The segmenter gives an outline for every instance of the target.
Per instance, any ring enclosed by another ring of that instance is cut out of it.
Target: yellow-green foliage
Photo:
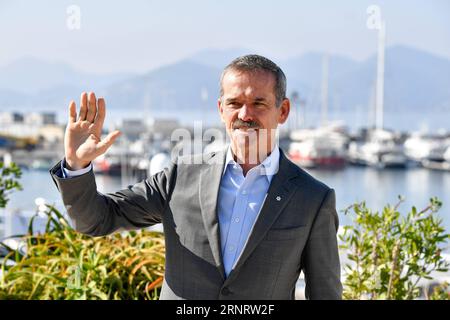
[[[54,207],[48,206],[48,222],[45,234],[33,235],[33,219],[30,223],[29,233],[22,238],[26,243],[26,253],[14,250],[3,244],[10,252],[2,264],[2,271],[3,275],[0,279],[0,299],[158,299],[164,272],[165,250],[163,235],[159,233],[144,230],[119,233],[104,237],[90,237],[79,233],[70,227],[67,221]],[[15,265],[9,267],[5,260],[15,261]]]
[[[344,298],[349,299],[417,299],[420,294],[419,280],[424,279],[431,280],[434,272],[447,272],[449,265],[441,254],[450,236],[442,225],[442,219],[435,214],[443,204],[436,198],[431,198],[429,206],[419,212],[414,206],[407,215],[401,215],[397,208],[404,201],[401,197],[399,203],[395,206],[386,205],[381,212],[375,212],[366,207],[365,202],[352,205],[346,212],[348,213],[352,208],[354,214],[353,225],[344,227],[344,231],[340,238],[342,242],[341,248],[349,250],[347,256],[350,262],[345,265]],[[442,288],[432,296],[436,298],[448,297],[446,288]]]

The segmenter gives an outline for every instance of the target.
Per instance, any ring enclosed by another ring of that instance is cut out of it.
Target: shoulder
[[[320,193],[320,194],[327,193],[332,189],[322,181],[321,181],[305,170],[294,163],[282,152],[282,158],[283,158],[280,162],[280,166],[282,165],[287,166],[292,175],[292,179],[289,181],[298,187],[306,188],[309,190]]]
[[[181,155],[172,157],[172,162],[175,167],[177,167],[178,174],[182,174],[183,172],[187,172],[189,176],[197,174],[204,169],[208,167],[212,167],[218,170],[223,166],[225,161],[226,149],[222,150],[214,151],[209,152],[194,154]]]
[[[219,164],[224,161],[223,153],[222,149],[218,151],[215,151],[203,153],[183,155],[174,157],[172,161],[175,165],[180,166],[189,166],[187,167],[198,165]]]

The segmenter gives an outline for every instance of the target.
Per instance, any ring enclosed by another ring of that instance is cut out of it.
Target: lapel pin
[[[278,201],[282,200],[281,199],[281,196],[277,196],[276,199]]]

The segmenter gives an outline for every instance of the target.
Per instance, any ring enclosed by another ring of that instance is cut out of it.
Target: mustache
[[[245,128],[254,129],[259,129],[260,127],[259,123],[255,121],[243,121],[240,119],[236,119],[233,123],[232,128],[235,129]]]

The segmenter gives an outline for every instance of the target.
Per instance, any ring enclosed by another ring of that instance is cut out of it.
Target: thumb
[[[122,133],[118,130],[115,130],[107,135],[104,139],[99,142],[98,147],[101,152],[101,153],[105,153],[107,150],[115,141],[121,134]]]

